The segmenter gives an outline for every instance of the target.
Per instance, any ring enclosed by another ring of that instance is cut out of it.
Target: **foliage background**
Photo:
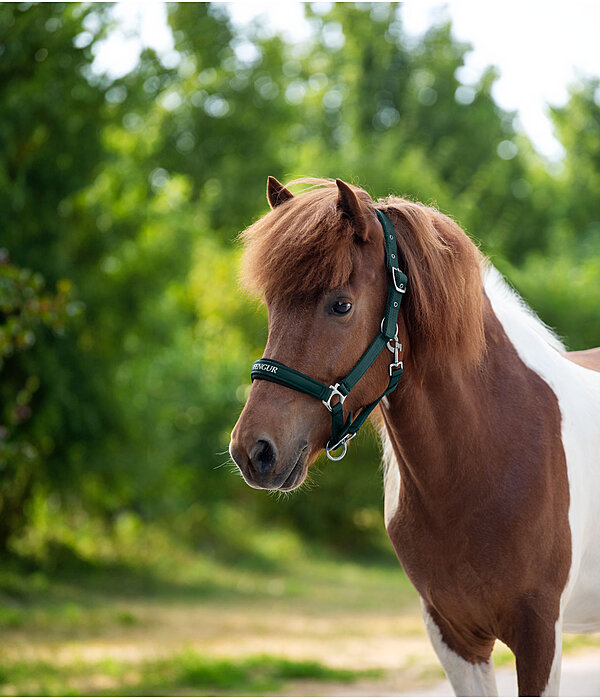
[[[227,465],[228,436],[248,392],[250,362],[260,356],[266,337],[266,312],[236,288],[239,253],[235,235],[267,210],[264,181],[270,173],[283,181],[305,175],[339,177],[364,186],[375,197],[395,192],[433,204],[455,217],[539,314],[574,350],[600,344],[600,82],[593,78],[574,85],[569,103],[551,113],[566,156],[561,168],[550,168],[519,130],[515,115],[499,109],[490,92],[497,75],[492,67],[475,84],[463,85],[455,78],[469,47],[454,41],[449,24],[434,24],[419,41],[409,40],[403,29],[401,8],[395,3],[334,4],[326,9],[305,5],[314,33],[306,44],[289,44],[254,25],[243,32],[232,27],[225,5],[202,3],[168,5],[176,53],[167,60],[146,49],[134,71],[115,81],[92,70],[95,46],[112,27],[108,4],[9,4],[0,5],[0,543],[3,549],[52,563],[66,547],[84,551],[71,535],[89,522],[118,538],[123,527],[157,522],[207,556],[235,564],[248,556],[263,557],[261,533],[290,530],[326,548],[372,556],[387,551],[381,516],[382,491],[377,442],[369,433],[356,440],[342,466],[322,463],[315,468],[314,486],[283,500],[248,489]]]

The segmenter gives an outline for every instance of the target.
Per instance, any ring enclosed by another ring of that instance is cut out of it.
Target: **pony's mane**
[[[479,362],[486,346],[483,331],[483,299],[481,273],[482,255],[458,224],[432,207],[398,197],[390,197],[374,202],[365,190],[352,187],[364,209],[382,208],[391,220],[396,230],[401,265],[408,277],[408,292],[402,307],[414,357],[422,369],[431,359],[441,367],[452,361],[464,365]],[[287,185],[304,184],[308,188],[272,210],[239,235],[245,246],[242,261],[242,282],[247,289],[266,298],[281,300],[313,296],[347,283],[352,272],[354,256],[358,246],[351,223],[341,215],[336,205],[338,192],[335,181],[308,178],[293,181]]]
[[[483,268],[483,278],[484,288],[497,316],[501,319],[506,316],[513,321],[514,325],[536,335],[544,344],[561,353],[567,352],[564,344],[551,327],[544,323],[516,291],[511,287],[498,270],[488,262]]]
[[[423,367],[429,359],[442,368],[452,362],[462,366],[479,363],[485,350],[485,339],[483,325],[483,299],[481,273],[483,255],[457,223],[434,208],[399,197],[391,196],[377,201],[377,206],[387,213],[396,230],[401,263],[408,277],[408,290],[404,301],[405,321],[412,348],[412,355],[419,367]]]

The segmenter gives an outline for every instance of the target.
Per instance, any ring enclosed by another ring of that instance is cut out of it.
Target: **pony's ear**
[[[365,217],[357,197],[353,190],[344,182],[340,179],[336,179],[336,183],[338,190],[337,208],[341,213],[352,225],[357,236],[365,241],[367,237],[367,227]]]
[[[269,175],[267,182],[267,197],[271,210],[282,204],[295,196],[290,191],[275,178]]]

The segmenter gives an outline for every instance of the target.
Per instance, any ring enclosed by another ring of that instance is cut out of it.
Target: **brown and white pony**
[[[385,472],[385,525],[399,560],[420,595],[427,632],[457,695],[497,695],[490,654],[497,638],[515,652],[520,695],[559,694],[562,631],[586,632],[600,629],[600,349],[570,353],[503,280],[456,223],[435,209],[394,196],[374,203],[366,192],[339,181],[303,181],[317,185],[296,196],[271,177],[267,193],[272,210],[244,232],[243,274],[247,286],[263,295],[269,311],[269,333],[265,354],[328,385],[348,373],[379,330],[388,287],[381,228],[374,211],[377,205],[394,224],[402,270],[408,275],[408,288],[399,318],[399,338],[403,346],[404,374],[396,390],[380,404],[377,421],[383,444]],[[244,409],[232,433],[230,451],[249,486],[290,491],[303,483],[309,466],[325,446],[330,432],[330,415],[318,399],[267,381],[255,381]],[[343,409],[356,411],[381,395],[388,383],[388,359],[383,352],[348,397]]]

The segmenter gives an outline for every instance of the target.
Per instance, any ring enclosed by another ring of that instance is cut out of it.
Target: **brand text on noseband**
[[[269,364],[261,363],[257,362],[253,364],[252,369],[254,371],[258,370],[271,372],[276,375],[278,369],[277,367]]]

